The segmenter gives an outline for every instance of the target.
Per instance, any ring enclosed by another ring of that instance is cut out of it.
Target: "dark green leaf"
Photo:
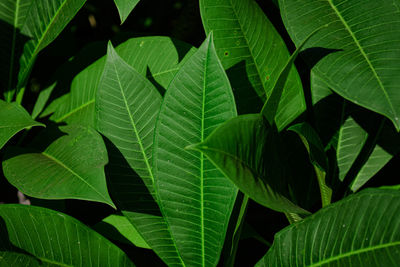
[[[304,214],[308,214],[308,212],[292,203],[285,195],[285,176],[280,160],[279,153],[279,139],[276,132],[260,114],[249,114],[237,117],[228,121],[219,127],[203,142],[190,147],[204,153],[224,174],[228,178],[237,185],[239,189],[255,201],[266,207],[283,212],[290,212]]]
[[[3,168],[4,174],[10,183],[17,187],[20,191],[30,196],[47,199],[60,199],[71,198],[102,202],[115,207],[108,194],[104,171],[104,166],[108,161],[106,148],[101,137],[95,130],[81,126],[60,126],[61,130],[67,134],[57,139],[41,153],[33,152],[26,149],[18,148],[14,147],[9,149],[3,161]]]
[[[34,126],[46,126],[38,122],[34,121],[24,108],[16,103],[8,103],[0,100],[0,150],[4,146],[7,141],[17,133],[23,129]]]
[[[298,223],[291,225],[277,234],[272,247],[256,266],[266,266],[270,267],[279,266],[289,267],[294,266],[336,266],[340,267],[353,266],[397,266],[400,259],[399,251],[400,247],[400,192],[392,190],[368,189],[328,206]]]
[[[220,173],[216,167],[199,152],[184,149],[190,144],[201,142],[220,124],[236,115],[235,104],[229,81],[215,51],[212,39],[211,33],[198,50],[180,69],[171,83],[164,98],[157,123],[154,147],[154,167],[156,191],[158,197],[161,210],[170,228],[172,237],[186,266],[216,266],[219,259],[227,228],[237,191],[234,185]]]

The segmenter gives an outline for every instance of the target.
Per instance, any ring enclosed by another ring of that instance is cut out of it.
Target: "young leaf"
[[[107,167],[106,172],[111,181],[111,189],[115,196],[119,207],[143,238],[161,259],[169,265],[182,265],[181,260],[172,241],[167,225],[163,217],[153,216],[147,214],[159,214],[160,212],[155,201],[153,172],[151,167],[153,143],[153,137],[156,119],[162,100],[160,94],[154,86],[144,77],[120,58],[109,42],[107,58],[97,94],[96,105],[97,127],[101,133],[109,139],[114,147],[109,146],[110,163]],[[155,218],[157,223],[147,224]]]
[[[343,267],[352,266],[397,266],[400,259],[398,251],[400,242],[400,192],[394,190],[368,189],[339,201],[324,208],[300,222],[290,226],[275,235],[275,239],[273,245],[264,257],[258,262],[257,267],[266,266],[270,267],[279,266],[339,266]]]
[[[199,152],[184,149],[189,145],[203,141],[219,124],[236,115],[235,104],[229,81],[217,56],[212,39],[211,33],[197,51],[180,69],[171,83],[166,93],[160,112],[156,128],[154,148],[154,167],[156,191],[162,212],[170,228],[172,236],[185,265],[216,266],[219,258],[237,191],[234,185],[222,175],[214,165]]]
[[[146,241],[142,238],[137,230],[129,221],[125,216],[113,214],[105,218],[100,222],[96,224],[93,228],[97,231],[102,234],[109,239],[116,240],[121,242],[134,244],[135,246],[148,249],[150,248]]]
[[[9,253],[15,254],[24,253],[25,257],[29,255],[36,258],[41,263],[40,266],[110,266],[135,266],[123,251],[103,237],[77,220],[67,215],[47,209],[33,206],[17,205],[0,205],[0,250]],[[14,255],[14,260],[17,260],[18,255]],[[10,266],[23,266],[18,264]],[[9,254],[8,258],[12,258]]]
[[[139,2],[141,0],[114,0],[116,6],[117,6],[119,14],[121,20],[121,24],[123,24],[131,12]]]
[[[115,208],[113,203],[108,194],[104,171],[104,166],[108,161],[106,148],[101,137],[95,130],[81,126],[60,126],[61,130],[68,134],[59,138],[47,147],[43,152],[39,153],[20,148],[13,147],[8,149],[3,162],[3,168],[4,174],[8,181],[16,187],[22,192],[30,196],[47,199],[60,199],[71,198],[80,199],[105,203]]]
[[[400,43],[392,40],[400,40],[400,3],[396,1],[385,1],[379,2],[372,0],[366,0],[361,2],[357,0],[342,1],[296,0],[280,0],[279,3],[284,23],[293,41],[298,45],[311,32],[325,24],[330,23],[330,27],[317,33],[307,45],[307,47],[317,47],[339,50],[330,54],[318,62],[313,69],[313,73],[325,82],[327,86],[343,97],[357,104],[386,116],[393,122],[396,128],[400,131],[400,99],[398,93],[398,79],[400,72]]]
[[[328,159],[321,141],[318,135],[310,125],[306,123],[300,123],[302,124],[297,124],[290,127],[287,129],[295,132],[299,135],[307,150],[311,161],[314,166],[315,172],[318,179],[318,183],[320,188],[322,204],[323,208],[324,207],[330,204],[332,195],[332,189],[327,186],[325,179],[326,174],[328,171]]]
[[[20,68],[18,78],[18,88],[22,88],[25,84],[33,66],[35,60],[39,52],[52,42],[62,31],[87,0],[35,0],[30,7],[23,27],[22,28],[21,33],[31,38],[25,45],[20,61]]]
[[[274,27],[254,0],[200,0],[200,9],[204,27],[206,32],[214,31],[216,51],[225,69],[231,72],[230,78],[235,91],[239,91],[237,101],[240,108],[242,101],[246,101],[245,109],[255,105],[257,99],[251,97],[253,90],[261,99],[262,104],[270,96],[272,89],[289,58],[289,54],[284,42]],[[305,105],[301,81],[294,66],[290,72],[277,113],[276,122],[278,129],[283,128],[304,111]],[[258,112],[262,106],[253,108],[250,112]],[[244,83],[247,79],[249,83]]]
[[[0,87],[5,88],[4,96],[6,101],[9,102],[12,100],[14,93],[18,71],[18,64],[19,56],[21,55],[24,42],[28,41],[29,38],[20,33],[30,6],[34,0],[2,0],[0,4],[0,42],[1,46],[0,53],[1,62],[0,69]]]
[[[24,108],[16,103],[8,103],[0,100],[0,150],[4,146],[7,141],[17,133],[23,129],[34,126],[46,126],[38,122],[34,121]]]
[[[284,184],[284,175],[282,166],[279,157],[279,140],[276,132],[265,120],[261,114],[249,114],[239,116],[228,121],[219,127],[207,138],[202,143],[189,147],[204,153],[224,174],[229,179],[243,192],[255,201],[262,205],[277,211],[304,214],[310,213],[292,203],[285,195]]]

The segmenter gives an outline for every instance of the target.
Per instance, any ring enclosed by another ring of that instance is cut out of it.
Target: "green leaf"
[[[0,4],[0,56],[1,60],[0,71],[0,87],[5,89],[4,95],[6,102],[11,102],[14,92],[18,70],[18,61],[23,49],[23,45],[29,38],[20,33],[21,29],[23,25],[30,6],[34,0],[2,0]]]
[[[121,21],[121,25],[125,21],[131,12],[139,2],[141,0],[114,0],[114,2],[118,9],[119,14]]]
[[[59,138],[51,144],[41,153],[32,152],[27,149],[17,148],[10,148],[3,161],[3,168],[4,174],[8,181],[16,187],[23,193],[36,198],[53,199],[60,199],[71,198],[102,202],[116,208],[108,195],[104,171],[104,166],[108,161],[106,149],[101,137],[95,130],[81,126],[60,126],[61,130],[68,134]]]
[[[20,61],[20,68],[18,78],[18,88],[22,88],[26,83],[38,53],[48,45],[56,38],[84,4],[87,0],[35,0],[30,7],[23,27],[22,28],[21,33],[31,38],[25,45]]]
[[[154,80],[154,84],[157,84],[160,91],[165,90],[171,80],[181,64],[186,60],[185,57],[193,53],[194,49],[189,44],[174,40],[168,37],[142,37],[130,39],[116,48],[117,53],[131,66],[144,77]],[[79,73],[73,80],[71,86],[71,91],[58,106],[51,118],[53,120],[57,122],[64,121],[68,123],[79,123],[87,125],[94,125],[95,111],[95,98],[106,59],[103,57]],[[90,51],[85,52],[90,54]],[[83,53],[82,57],[86,56]]]
[[[283,21],[293,41],[298,44],[313,31],[322,25],[329,24],[328,28],[315,35],[306,46],[309,47],[318,47],[337,51],[326,56],[315,65],[312,72],[325,82],[327,86],[343,97],[366,108],[386,116],[395,124],[396,128],[400,131],[400,98],[398,94],[398,77],[400,73],[400,43],[394,40],[400,40],[400,3],[396,1],[385,1],[379,2],[372,0],[359,1],[355,0],[344,1],[294,0],[279,0]]]
[[[276,234],[273,245],[264,257],[260,260],[256,266],[266,266],[270,267],[279,266],[338,266],[342,267],[351,266],[397,266],[400,259],[399,249],[400,245],[400,192],[392,190],[368,189],[330,205],[301,221],[288,227]]]
[[[152,215],[161,214],[155,201],[153,172],[151,167],[154,129],[162,99],[160,94],[154,86],[144,77],[120,58],[109,42],[107,59],[97,93],[96,104],[97,128],[112,144],[107,147],[110,158],[110,163],[106,170],[107,176],[111,181],[111,190],[115,195],[118,206],[144,239],[161,259],[171,266],[181,266],[181,260],[172,241],[167,225],[163,217]],[[132,174],[132,168],[136,172]]]
[[[325,178],[328,171],[328,159],[326,154],[322,143],[318,135],[310,125],[306,123],[302,123],[291,126],[287,129],[293,131],[299,135],[307,150],[311,161],[314,166],[315,171],[318,181],[320,189],[321,194],[322,206],[324,207],[330,204],[332,195],[332,189],[327,186]]]
[[[0,150],[4,146],[7,141],[17,133],[23,129],[28,128],[34,126],[46,126],[38,122],[34,121],[24,108],[16,103],[8,103],[0,100]]]
[[[107,238],[115,240],[126,243],[131,243],[138,247],[145,248],[150,248],[148,244],[142,238],[137,230],[129,221],[125,216],[113,214],[105,218],[100,222],[96,224],[93,228],[97,231],[102,234]]]
[[[21,205],[0,205],[0,243],[1,251],[22,253],[29,254],[36,257],[44,266],[134,266],[125,253],[109,241],[77,220],[64,214],[47,209],[38,207]]]
[[[32,113],[32,118],[35,119],[43,110],[52,92],[56,86],[56,83],[53,83],[48,87],[40,92],[40,93],[35,103]]]
[[[171,83],[166,93],[160,112],[156,128],[154,148],[154,167],[156,191],[158,197],[161,210],[170,228],[172,237],[186,266],[217,266],[223,244],[230,216],[234,203],[237,191],[233,184],[222,175],[200,152],[184,149],[191,144],[201,142],[220,124],[236,115],[235,104],[229,81],[217,56],[212,40],[211,33],[198,50],[180,69]]]
[[[0,251],[0,262],[1,266],[33,266],[41,266],[40,263],[39,259],[36,258],[32,256],[22,253],[10,251]]]
[[[219,1],[209,0],[200,0],[200,9],[204,27],[207,33],[213,30],[217,53],[225,69],[231,69],[232,75],[230,76],[234,90],[240,92],[236,98],[240,110],[241,102],[244,101],[245,108],[256,105],[255,99],[248,96],[254,90],[263,102],[270,96],[272,89],[289,58],[289,54],[284,42],[274,27],[254,0],[223,0]],[[305,105],[300,78],[294,66],[289,75],[278,110],[276,121],[278,129],[282,129],[305,110]],[[257,113],[261,107],[251,111]],[[248,79],[249,84],[242,82]]]
[[[219,127],[207,138],[201,143],[190,147],[204,153],[224,174],[228,178],[243,192],[259,204],[277,211],[307,214],[310,213],[292,203],[286,196],[284,181],[285,177],[283,172],[282,163],[279,158],[279,139],[276,132],[260,114],[247,114],[232,119],[223,124]]]

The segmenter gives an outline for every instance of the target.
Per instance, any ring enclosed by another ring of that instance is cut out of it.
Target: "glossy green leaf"
[[[400,129],[399,115],[400,111],[400,101],[398,79],[400,72],[400,43],[396,41],[400,39],[400,3],[396,1],[383,1],[379,2],[372,0],[359,1],[355,0],[344,1],[294,0],[280,0],[280,7],[284,23],[293,41],[298,44],[310,33],[322,25],[329,24],[328,28],[320,32],[310,40],[307,47],[318,47],[337,51],[328,55],[318,62],[313,69],[313,73],[325,82],[327,86],[345,98],[357,104],[386,116],[393,122],[398,130]]]
[[[243,91],[236,100],[239,102],[246,101],[246,94],[250,94],[251,90],[256,92],[263,102],[270,96],[273,87],[289,58],[289,54],[284,42],[274,27],[254,0],[223,0],[219,1],[209,0],[201,0],[200,5],[202,20],[206,32],[213,31],[217,53],[225,69],[236,69],[231,77],[232,87],[237,91]],[[289,75],[278,111],[276,119],[276,123],[279,129],[283,128],[304,111],[305,106],[301,82],[297,72],[294,67]],[[256,105],[254,99],[250,99],[246,105]],[[257,110],[251,110],[256,113],[261,109],[261,105]],[[249,83],[242,83],[248,79]]]
[[[10,148],[3,161],[3,168],[4,174],[8,181],[25,194],[38,198],[51,199],[60,199],[71,198],[102,202],[115,207],[108,194],[104,171],[104,166],[108,161],[106,148],[101,137],[95,130],[81,126],[60,126],[61,130],[67,134],[59,138],[48,146],[43,152],[32,152],[28,149],[16,148]]]
[[[141,0],[114,0],[116,6],[117,6],[119,14],[121,21],[121,25],[125,21],[131,12],[139,2]]]
[[[40,261],[41,266],[108,266],[135,266],[123,251],[103,237],[77,220],[69,216],[62,213],[39,207],[20,205],[0,205],[0,243],[1,251],[23,253],[30,254]],[[22,265],[11,265],[14,266],[24,266]],[[24,265],[27,266],[36,266],[34,265]]]
[[[276,234],[273,245],[264,257],[260,260],[256,266],[266,266],[270,267],[279,266],[338,266],[342,267],[351,266],[397,266],[400,259],[400,224],[400,192],[392,190],[368,189],[330,205],[298,223],[290,226]]]
[[[107,59],[97,93],[96,104],[97,128],[115,147],[109,147],[110,164],[106,170],[107,174],[111,181],[111,191],[115,193],[118,205],[129,220],[148,244],[169,266],[181,266],[181,260],[172,241],[167,225],[163,217],[153,216],[153,214],[161,214],[155,202],[153,172],[151,167],[153,143],[153,137],[157,114],[158,114],[162,99],[160,94],[154,86],[142,75],[121,59],[109,42]],[[157,222],[149,224],[149,220]],[[132,169],[136,172],[132,174]]]
[[[143,248],[150,248],[148,244],[142,238],[137,230],[129,221],[125,216],[113,214],[105,218],[100,222],[96,224],[93,228],[100,233],[106,237],[112,240],[116,240],[121,242],[134,244],[135,246]]]
[[[23,36],[20,32],[23,25],[30,6],[33,0],[2,0],[0,4],[0,56],[1,60],[0,69],[0,88],[5,89],[4,96],[6,101],[10,102],[14,94],[14,90],[18,71],[18,65],[19,56],[21,55],[24,42],[28,40],[28,36]]]
[[[168,37],[142,37],[130,39],[116,48],[117,53],[132,67],[143,76],[153,80],[159,86],[158,90],[165,90],[171,80],[181,64],[186,60],[184,55],[191,55],[194,51],[192,46],[182,42],[174,40]],[[64,121],[68,123],[81,123],[87,125],[94,125],[95,111],[95,98],[106,59],[103,57],[79,73],[73,80],[71,86],[71,91],[57,107],[51,119],[57,122]],[[83,53],[82,57],[86,56]]]
[[[190,147],[204,153],[224,174],[228,178],[243,192],[255,201],[262,205],[277,211],[308,214],[308,212],[292,203],[286,196],[284,188],[284,169],[281,164],[279,154],[279,140],[276,132],[266,121],[261,114],[250,114],[237,117],[226,122],[219,127],[203,142]]]
[[[234,203],[237,191],[234,185],[220,173],[216,167],[199,152],[184,149],[189,145],[201,142],[220,124],[236,115],[235,104],[229,81],[217,56],[212,40],[211,33],[198,50],[180,69],[171,83],[164,98],[157,123],[154,147],[154,167],[156,191],[158,197],[161,210],[170,228],[172,237],[186,266],[217,266],[223,244],[230,216]]]
[[[30,39],[25,45],[20,61],[20,68],[18,78],[18,87],[20,88],[24,86],[30,73],[38,53],[53,41],[73,18],[86,1],[87,0],[34,0],[30,8],[23,27],[22,28],[21,33],[29,37]]]
[[[7,141],[17,133],[23,129],[34,126],[46,126],[38,122],[34,121],[24,108],[16,103],[8,103],[0,100],[0,150],[4,146]]]

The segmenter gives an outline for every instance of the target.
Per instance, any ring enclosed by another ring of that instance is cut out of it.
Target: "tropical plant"
[[[206,35],[199,48],[170,37],[150,36],[130,38],[118,36],[113,41],[92,43],[65,61],[34,98],[35,71],[40,71],[40,56],[51,55],[51,44],[64,36],[72,20],[91,5],[83,0],[3,0],[0,4],[1,59],[0,141],[2,173],[10,184],[29,198],[33,205],[0,204],[0,262],[2,266],[132,266],[136,265],[202,266],[397,266],[400,261],[400,185],[390,177],[400,153],[400,98],[398,82],[400,75],[400,2],[396,0],[371,1],[339,0],[284,0],[259,2],[264,10],[253,0],[200,0],[198,6]],[[122,24],[135,14],[129,15],[140,1],[136,0],[114,0]],[[249,220],[253,216],[286,216],[285,220],[272,220],[271,227],[256,228]],[[103,210],[90,221],[78,220],[75,212],[86,205]],[[249,238],[263,249],[259,255],[237,257]],[[269,11],[280,11],[281,20]],[[141,252],[153,259],[141,260]]]

